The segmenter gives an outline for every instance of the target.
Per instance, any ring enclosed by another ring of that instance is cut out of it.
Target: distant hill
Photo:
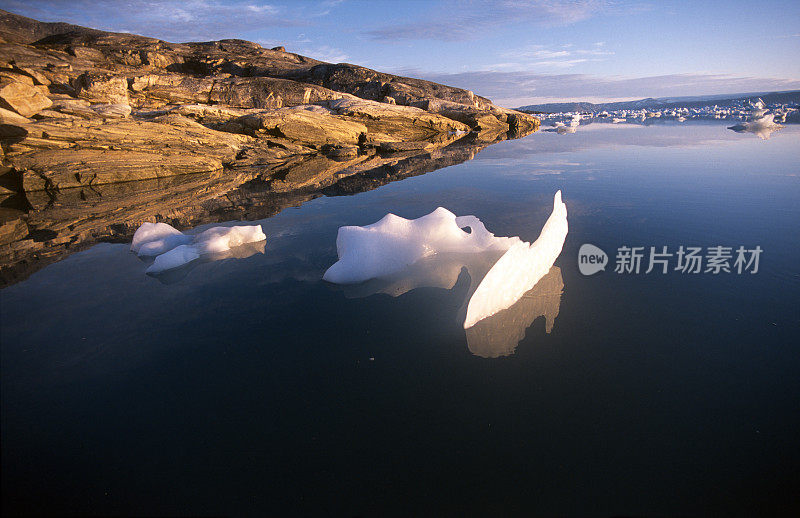
[[[795,91],[773,92],[763,92],[701,96],[653,98],[647,98],[638,100],[598,104],[587,102],[550,103],[523,106],[516,109],[520,111],[550,113],[573,112],[591,112],[621,110],[652,109],[665,109],[681,107],[696,108],[712,105],[723,107],[731,106],[740,102],[745,99],[762,98],[766,104],[800,104],[800,89]]]

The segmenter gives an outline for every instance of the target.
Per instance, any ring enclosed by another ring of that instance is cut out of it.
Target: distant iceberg
[[[577,129],[580,124],[580,115],[578,119],[574,119],[567,125],[562,122],[555,122],[553,127],[543,130],[549,132],[555,132],[559,134],[569,134],[576,133]]]
[[[220,227],[212,227],[196,235],[186,235],[166,223],[143,223],[135,233],[131,245],[131,251],[143,258],[155,258],[145,272],[149,274],[157,274],[182,267],[200,258],[216,259],[237,255],[230,252],[241,245],[263,242],[266,238],[260,225]]]
[[[769,139],[772,134],[785,126],[774,122],[775,114],[766,114],[752,121],[741,123],[727,128],[739,133],[753,133],[763,140]]]
[[[376,223],[362,227],[352,226],[340,227],[337,238],[337,249],[339,260],[324,273],[324,280],[339,284],[354,284],[376,279],[380,281],[379,285],[356,291],[381,292],[397,295],[421,285],[448,287],[454,284],[462,267],[467,267],[472,276],[487,269],[479,267],[487,257],[500,257],[489,269],[478,285],[468,303],[464,328],[468,328],[480,321],[512,306],[548,272],[560,253],[568,230],[566,209],[559,190],[555,195],[553,212],[544,226],[540,237],[532,244],[523,241],[518,237],[495,237],[476,216],[458,216],[441,207],[425,216],[412,220],[389,214]]]

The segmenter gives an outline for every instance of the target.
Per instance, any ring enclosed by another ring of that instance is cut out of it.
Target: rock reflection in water
[[[350,195],[371,190],[386,184],[467,161],[491,143],[469,135],[445,147],[389,153],[375,152],[365,160],[345,168],[340,162],[316,156],[296,160],[278,171],[280,179],[268,176],[276,171],[255,167],[173,176],[160,179],[56,190],[13,194],[3,198],[3,184],[0,180],[0,287],[16,283],[45,266],[102,241],[113,242],[129,242],[135,230],[144,222],[166,222],[180,230],[204,224],[237,220],[254,221],[270,217],[289,207],[296,207],[321,196]]]
[[[554,266],[537,284],[512,306],[488,318],[482,320],[466,330],[467,344],[470,351],[474,355],[486,358],[496,358],[513,354],[518,344],[525,336],[526,331],[538,317],[543,316],[545,320],[545,332],[550,333],[560,309],[560,301],[564,286],[560,268]]]

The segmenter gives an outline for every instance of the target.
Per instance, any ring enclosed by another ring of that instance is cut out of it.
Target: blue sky
[[[616,100],[651,97],[800,89],[800,5],[799,1],[745,2],[565,0],[548,2],[535,0],[457,1],[397,1],[323,0],[319,1],[201,0],[0,0],[1,8],[45,21],[64,21],[115,31],[127,31],[177,42],[241,37],[268,46],[285,45],[288,50],[327,61],[353,63],[384,71],[428,79],[467,88],[507,106],[566,100]]]

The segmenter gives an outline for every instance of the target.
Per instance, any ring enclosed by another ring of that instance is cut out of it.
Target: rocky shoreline
[[[2,148],[0,175],[0,286],[16,283],[45,265],[100,241],[126,240],[143,221],[165,221],[179,228],[229,219],[258,220],[318,196],[348,194],[368,190],[394,180],[468,160],[487,144],[536,132],[540,122],[532,116],[497,106],[469,91],[421,80],[390,75],[353,65],[324,63],[277,48],[269,49],[241,40],[175,44],[132,34],[110,33],[62,23],[43,23],[0,10],[0,140]]]

